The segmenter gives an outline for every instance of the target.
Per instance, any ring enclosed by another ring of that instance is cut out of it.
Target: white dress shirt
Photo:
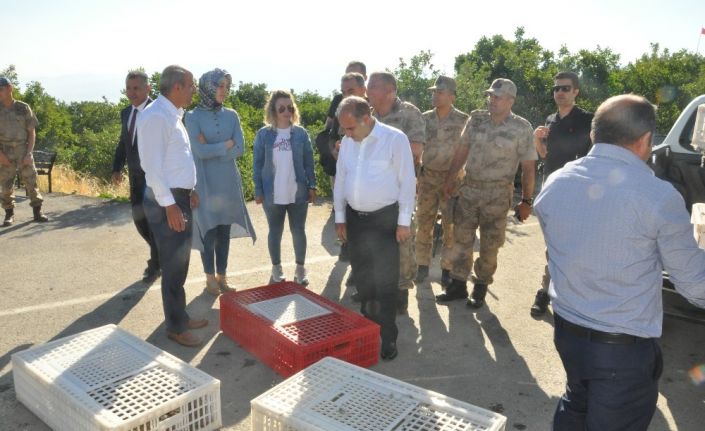
[[[138,106],[132,105],[132,109],[128,118],[128,132],[129,130],[129,125],[131,124],[133,116],[137,114],[141,114],[142,112],[145,108],[147,104],[148,98],[144,98],[146,99],[139,105]],[[137,124],[135,124],[135,130],[133,136],[133,141],[129,143],[134,146],[134,142],[137,136]]]
[[[170,188],[193,189],[196,183],[196,171],[191,152],[188,134],[182,120],[184,110],[173,105],[165,96],[160,95],[154,102],[147,106],[137,119],[137,133],[140,144],[138,148],[142,169],[144,170],[147,186],[151,188],[159,205],[165,207],[175,203]]]
[[[347,136],[342,139],[340,152],[338,157],[334,190],[335,223],[345,223],[345,204],[358,211],[373,212],[398,201],[399,207],[398,225],[409,227],[415,204],[416,181],[412,154],[409,141],[405,134],[399,130],[376,121],[369,135],[359,143]]]

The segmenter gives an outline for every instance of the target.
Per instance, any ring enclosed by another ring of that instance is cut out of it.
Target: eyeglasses
[[[281,114],[285,112],[287,110],[291,113],[293,114],[295,111],[295,109],[293,105],[283,106],[282,104],[277,110],[277,112]]]
[[[561,91],[562,92],[568,92],[572,90],[572,86],[570,85],[556,85],[552,87],[552,91],[555,92],[553,93]]]

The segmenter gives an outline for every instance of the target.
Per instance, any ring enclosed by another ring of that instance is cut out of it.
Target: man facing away
[[[696,305],[705,308],[705,251],[698,248],[682,196],[670,184],[657,178],[645,162],[650,156],[652,139],[656,124],[655,108],[642,96],[624,95],[609,98],[595,111],[591,134],[594,145],[587,156],[569,163],[549,177],[537,199],[535,209],[547,244],[551,279],[549,291],[554,311],[554,342],[567,376],[566,390],[559,401],[554,417],[553,430],[643,431],[647,429],[655,410],[662,364],[661,350],[657,342],[662,330],[662,269],[667,270],[678,292]]]
[[[32,153],[35,144],[37,120],[29,105],[23,102],[15,100],[12,93],[13,88],[8,78],[0,76],[0,181],[2,189],[2,206],[5,211],[3,227],[11,226],[14,222],[14,208],[15,204],[14,187],[14,179],[19,171],[25,186],[33,212],[34,221],[45,222],[49,220],[41,211],[43,199],[37,187],[37,174]]]
[[[369,103],[364,99],[356,96],[350,96],[342,101],[338,110],[338,119],[345,133],[338,158],[334,197],[336,231],[338,238],[349,244],[350,260],[361,302],[361,313],[381,325],[381,356],[383,360],[390,360],[397,356],[396,342],[398,331],[395,321],[399,278],[399,244],[410,238],[410,226],[415,194],[415,179],[412,155],[408,139],[403,133],[376,120],[371,116]]]
[[[150,258],[143,273],[143,281],[150,284],[161,275],[157,246],[144,212],[143,204],[146,187],[145,174],[140,165],[136,127],[138,116],[153,99],[148,98],[151,87],[148,82],[148,76],[142,71],[130,71],[126,78],[126,95],[131,104],[121,111],[121,133],[115,152],[113,163],[112,182],[117,185],[121,183],[123,179],[122,171],[126,162],[128,167],[129,187],[133,221],[138,232],[148,245],[150,249]]]
[[[162,270],[161,289],[167,337],[182,345],[192,347],[200,345],[201,340],[190,331],[207,326],[208,320],[192,320],[186,311],[184,283],[188,272],[193,228],[192,209],[198,206],[198,197],[194,190],[196,182],[196,171],[191,152],[188,134],[182,121],[185,107],[189,106],[196,89],[192,73],[180,66],[172,65],[163,70],[160,80],[160,96],[144,110],[137,120],[137,130],[139,142],[143,143],[138,149],[148,188],[144,200],[144,211],[157,244],[160,264]]]
[[[568,162],[575,160],[586,155],[591,148],[590,131],[593,114],[580,108],[576,104],[576,99],[580,91],[578,74],[572,72],[559,72],[554,78],[554,85],[552,89],[552,94],[558,110],[547,117],[545,126],[538,126],[534,131],[534,145],[539,155],[544,161],[543,176],[545,180],[550,174],[564,166]],[[550,281],[550,275],[546,264],[544,271],[541,288],[537,291],[534,303],[530,310],[532,316],[541,316],[546,312],[550,299],[547,292]]]

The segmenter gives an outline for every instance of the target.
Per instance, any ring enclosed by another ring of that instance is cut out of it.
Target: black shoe
[[[458,299],[464,299],[468,297],[467,286],[467,282],[453,279],[449,285],[444,293],[435,296],[436,302],[447,302],[452,301]]]
[[[421,283],[428,277],[429,273],[429,266],[425,265],[419,265],[417,269],[417,272],[416,277],[414,281],[417,283]]]
[[[151,284],[158,279],[161,275],[161,270],[157,268],[153,268],[147,267],[144,271],[142,281],[145,283]]]
[[[10,208],[12,209],[6,209],[5,212],[6,213],[4,218],[3,227],[7,227],[11,226],[14,222],[14,209]]]
[[[361,300],[359,292],[354,292],[351,296],[352,301],[360,304]]]
[[[400,315],[407,314],[408,310],[408,301],[409,291],[405,289],[398,291],[397,300],[397,314]]]
[[[348,247],[347,243],[342,243],[338,259],[341,262],[350,262],[349,255]]]
[[[481,283],[476,283],[474,286],[473,292],[471,296],[467,301],[466,306],[477,309],[481,308],[485,303],[485,296],[487,292],[487,284]]]
[[[46,222],[49,220],[47,216],[43,214],[41,210],[41,206],[37,206],[39,207],[33,207],[33,211],[34,221],[39,222]]]
[[[445,288],[447,288],[451,283],[452,279],[450,275],[450,270],[443,269],[442,271],[441,282],[441,286]]]
[[[541,289],[536,292],[536,294],[534,303],[531,308],[530,311],[531,316],[535,316],[535,317],[543,315],[546,313],[548,305],[550,302],[550,298],[547,292]]]
[[[398,353],[397,347],[395,342],[391,342],[387,343],[383,343],[380,354],[382,360],[386,361],[390,361],[397,357]]]

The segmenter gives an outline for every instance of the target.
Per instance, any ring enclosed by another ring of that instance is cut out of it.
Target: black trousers
[[[346,212],[346,219],[350,261],[361,303],[361,313],[381,326],[381,338],[383,344],[396,341],[399,332],[395,322],[399,272],[399,245],[396,239],[396,231],[398,223],[398,207],[396,203],[373,212],[358,212],[347,205]]]
[[[162,270],[161,289],[166,328],[167,332],[181,333],[187,330],[187,323],[189,319],[186,308],[184,285],[188,272],[191,251],[193,223],[189,192],[181,189],[172,189],[173,195],[186,220],[186,229],[181,232],[176,232],[169,227],[165,208],[160,206],[156,201],[151,189],[147,189],[144,201],[144,211],[159,252],[159,261]]]
[[[144,172],[134,173],[130,171],[129,176],[130,198],[133,220],[137,230],[140,235],[147,243],[150,249],[150,258],[147,263],[149,269],[154,271],[160,268],[158,252],[156,242],[150,228],[143,206],[146,187],[146,182]]]

